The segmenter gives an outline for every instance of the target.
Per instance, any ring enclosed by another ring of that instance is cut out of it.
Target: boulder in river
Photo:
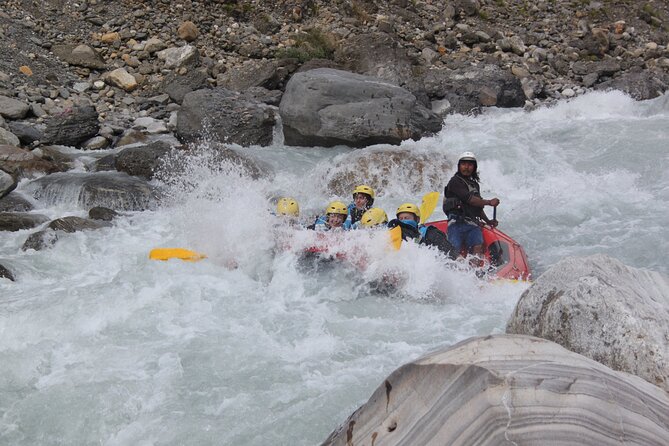
[[[659,273],[626,266],[616,259],[603,255],[595,255],[583,258],[565,258],[541,275],[521,297],[507,326],[507,333],[527,334],[551,340],[573,351],[593,359],[614,369],[634,374],[669,391],[669,278]]]
[[[49,220],[46,216],[39,214],[35,214],[24,212],[0,212],[0,231],[17,231],[25,229],[31,229],[44,223]]]
[[[388,376],[365,404],[358,409],[325,441],[324,445],[489,445],[614,446],[629,444],[652,446],[664,446],[669,435],[669,395],[661,389],[635,376],[616,371],[547,340],[522,335],[495,335],[468,339],[451,347],[438,350],[401,367]]]
[[[441,118],[421,104],[414,95],[405,89],[381,79],[327,68],[322,68],[295,74],[288,83],[280,105],[280,109],[286,145],[321,146],[347,145],[353,147],[362,147],[374,144],[398,144],[407,139],[419,140],[424,135],[439,132],[442,124]]]

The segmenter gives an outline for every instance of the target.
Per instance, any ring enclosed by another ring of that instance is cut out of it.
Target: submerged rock
[[[669,278],[658,273],[626,266],[617,260],[604,255],[596,255],[588,257],[564,259],[540,276],[521,297],[507,326],[507,333],[527,334],[551,340],[573,351],[593,359],[614,369],[634,374],[669,391]]]
[[[403,185],[413,192],[417,193],[428,190],[442,191],[446,173],[452,171],[452,165],[446,155],[435,153],[422,153],[399,148],[386,148],[373,148],[352,152],[337,158],[330,169],[324,174],[328,189],[339,196],[349,196],[355,184],[368,184],[379,192],[387,188],[394,179],[403,177]]]
[[[325,441],[323,445],[506,445],[595,445],[600,446],[630,444],[662,446],[669,437],[669,396],[662,390],[637,377],[613,370],[543,339],[525,336],[496,335],[469,339],[451,347],[437,351],[397,369],[379,386],[367,403],[358,409]]]
[[[32,193],[37,200],[45,201],[49,205],[64,201],[77,204],[83,208],[102,206],[118,210],[144,210],[152,207],[156,204],[159,194],[157,189],[143,180],[120,172],[80,173],[69,172],[49,175],[33,181],[26,186],[26,190]]]
[[[12,192],[5,196],[0,199],[0,212],[26,212],[31,210],[35,207],[31,203],[16,192]]]
[[[12,273],[9,269],[4,266],[5,265],[0,264],[0,278],[5,278],[11,281],[15,281],[14,275]]]

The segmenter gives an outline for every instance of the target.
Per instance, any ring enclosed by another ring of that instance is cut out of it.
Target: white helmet
[[[458,162],[463,161],[472,161],[476,163],[477,161],[474,153],[469,151],[465,151],[467,152],[463,152],[460,156]]]

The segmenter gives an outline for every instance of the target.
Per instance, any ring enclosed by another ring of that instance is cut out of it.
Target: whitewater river
[[[298,149],[276,146],[248,150],[274,168],[273,179],[254,181],[229,168],[210,169],[205,161],[188,166],[188,188],[171,185],[172,201],[158,210],[128,214],[108,229],[64,235],[53,248],[37,252],[19,251],[30,231],[1,234],[0,261],[16,274],[16,282],[0,279],[0,444],[23,445],[317,445],[369,396],[391,371],[428,351],[473,336],[501,332],[526,284],[493,285],[477,280],[471,272],[454,270],[434,252],[407,243],[399,252],[388,252],[383,234],[355,234],[341,243],[344,250],[358,253],[368,268],[309,269],[298,264],[295,251],[276,246],[276,221],[268,215],[269,196],[292,194],[306,210],[321,209],[332,197],[325,188],[330,166],[353,155],[351,149]],[[604,252],[632,266],[669,273],[667,230],[669,219],[669,96],[638,104],[620,93],[592,94],[534,112],[494,110],[477,117],[449,116],[441,134],[402,146],[423,153],[446,154],[454,163],[460,151],[471,150],[478,155],[484,197],[498,196],[500,228],[523,245],[537,275],[564,257]],[[400,174],[387,189],[378,191],[377,203],[391,213],[402,201],[419,201],[421,193],[410,192],[413,181]],[[162,246],[181,246],[205,252],[210,258],[196,263],[148,261],[149,249]],[[36,202],[36,211],[52,218],[87,213],[74,202],[68,199],[56,202]],[[388,272],[402,278],[401,287],[391,295],[374,293],[371,285]],[[308,244],[310,234],[297,234],[293,248]],[[443,172],[444,184],[454,172]],[[28,194],[27,182],[18,191]],[[439,209],[432,218],[444,218]]]

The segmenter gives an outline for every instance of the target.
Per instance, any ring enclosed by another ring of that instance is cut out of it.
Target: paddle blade
[[[399,250],[401,246],[402,240],[402,233],[400,225],[395,227],[389,230],[391,245],[395,250]]]
[[[427,221],[435,209],[438,203],[439,199],[439,192],[429,192],[423,196],[420,208],[421,217],[420,218],[420,223],[422,224]]]
[[[206,258],[206,255],[191,250],[180,248],[155,248],[150,251],[149,258],[153,260],[160,260],[165,261],[173,258],[178,259],[185,261],[198,261]]]

